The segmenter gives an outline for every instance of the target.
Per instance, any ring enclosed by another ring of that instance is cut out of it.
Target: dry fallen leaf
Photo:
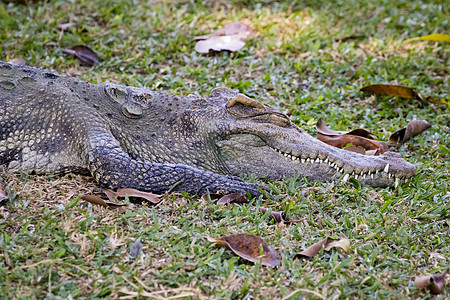
[[[422,99],[418,93],[412,88],[403,86],[386,84],[376,84],[372,85],[369,85],[362,88],[361,87],[361,91],[363,91],[374,94],[394,96],[410,99],[417,99],[422,100]]]
[[[13,65],[20,65],[24,66],[26,65],[26,61],[24,59],[20,58],[15,58],[10,60],[7,62]]]
[[[386,143],[382,141],[378,141],[372,140],[378,136],[364,129],[356,129],[349,131],[336,131],[329,128],[321,118],[316,124],[317,132],[317,138],[323,142],[332,146],[354,152],[362,154],[367,154],[366,151],[371,151],[370,154],[371,155],[382,153],[389,151],[388,147]]]
[[[226,25],[222,28],[215,31],[211,34],[207,35],[197,36],[194,38],[198,40],[201,39],[207,39],[216,36],[223,36],[227,35],[227,36],[239,34],[246,35],[246,37],[252,35],[252,29],[247,25],[241,21],[237,22],[234,22]]]
[[[443,291],[445,282],[445,278],[449,271],[449,269],[448,269],[441,275],[430,275],[417,277],[415,280],[415,284],[417,288],[421,289],[426,288],[430,290],[431,294],[435,295],[439,294]]]
[[[69,49],[64,49],[63,52],[67,53],[65,54],[71,55],[75,57],[83,63],[89,66],[93,66],[96,63],[101,62],[104,60],[98,56],[95,52],[86,46],[82,45],[78,45]]]
[[[424,120],[413,120],[408,123],[406,127],[396,132],[389,137],[389,144],[398,147],[402,145],[408,141],[411,138],[421,133],[431,127],[431,124]]]
[[[55,28],[62,31],[68,31],[73,28],[76,29],[80,28],[80,24],[79,26],[78,24],[72,22],[59,24]]]
[[[444,34],[433,34],[429,35],[418,37],[408,39],[404,41],[406,43],[419,40],[439,41],[446,42],[450,42],[450,35]]]
[[[347,134],[344,135],[330,136],[317,133],[317,138],[323,142],[330,145],[341,149],[345,147],[350,144],[361,147],[366,150],[377,150],[382,153],[389,151],[386,143],[382,141],[375,141],[364,137],[351,135]],[[351,147],[349,151],[353,150]]]
[[[124,189],[120,189],[115,192],[111,190],[105,190],[104,192],[111,201],[114,201],[114,198],[123,197],[127,196],[130,197],[135,197],[144,199],[150,202],[155,204],[160,202],[161,198],[160,200],[161,195],[153,194],[154,193],[145,192],[130,188],[126,188]]]
[[[225,204],[236,203],[240,204],[244,203],[248,203],[249,201],[245,194],[243,193],[230,193],[220,198],[217,202],[217,204]]]
[[[206,202],[207,201],[211,200],[213,201],[218,199],[224,196],[220,195],[222,194],[212,193],[206,193],[201,196],[201,200]]]
[[[119,204],[112,202],[106,201],[100,197],[96,195],[85,195],[80,198],[82,199],[93,204],[99,205],[105,207],[112,209],[118,209],[121,213],[125,211],[125,209],[127,206],[127,204]]]
[[[243,233],[245,234],[237,234],[216,238],[207,237],[208,240],[215,243],[219,245],[225,246],[233,251],[234,253],[243,258],[253,262],[257,262],[261,261],[261,264],[273,267],[277,266],[281,261],[281,257],[276,250],[271,247],[263,240],[259,237],[252,235]]]
[[[333,136],[340,135],[350,135],[359,136],[371,139],[375,139],[379,137],[365,129],[360,129],[362,128],[352,130],[350,131],[336,131],[329,128],[322,119],[321,117],[316,123],[316,127],[317,131],[323,135]]]
[[[322,248],[324,248],[326,252],[327,251],[334,247],[338,247],[343,249],[346,253],[349,250],[350,246],[350,241],[344,236],[340,239],[333,239],[328,237],[312,245],[306,249],[301,252],[296,254],[296,257],[305,258],[312,258],[318,254]]]
[[[283,223],[291,224],[300,222],[300,220],[292,219],[288,217],[281,211],[271,211],[269,217],[278,223],[285,222]],[[268,209],[263,207],[260,207],[260,211],[264,214],[268,211]]]
[[[234,52],[240,50],[245,44],[244,40],[248,37],[252,35],[252,31],[250,27],[242,22],[235,22],[225,26],[224,28],[217,30],[213,33],[208,35],[198,36],[194,39],[205,39],[197,42],[195,46],[195,50],[200,53],[208,53],[210,49],[215,51],[228,50]]]

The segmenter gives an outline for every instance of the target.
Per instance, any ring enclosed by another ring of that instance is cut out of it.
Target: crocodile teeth
[[[399,178],[396,178],[395,181],[394,187],[397,188],[399,184]]]
[[[296,157],[295,156],[291,156],[292,161],[293,160],[296,160]]]
[[[318,157],[315,161],[316,163],[321,161],[320,160]]]
[[[355,175],[355,179],[358,179],[358,175]]]
[[[301,163],[305,163],[305,159],[303,157],[301,160]]]
[[[327,163],[329,162],[327,157],[324,162]]]
[[[389,170],[389,166],[391,165],[387,164],[384,169],[384,172],[388,173]]]
[[[346,174],[345,175],[342,181],[343,182],[347,182],[347,181],[349,178],[349,174],[348,173]]]
[[[371,179],[374,179],[374,174],[372,172],[371,176]]]

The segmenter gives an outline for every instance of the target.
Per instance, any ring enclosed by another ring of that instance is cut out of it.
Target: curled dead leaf
[[[245,46],[245,42],[241,38],[239,35],[234,35],[230,36],[215,36],[203,41],[198,41],[195,46],[195,50],[200,53],[207,53],[211,50],[217,51],[226,50],[230,51],[235,52],[239,50]]]
[[[350,241],[344,236],[343,235],[341,239],[333,239],[328,237],[312,245],[306,249],[301,252],[296,254],[296,257],[303,258],[312,258],[318,254],[323,247],[326,252],[335,247],[338,247],[342,249],[346,252],[349,250],[350,246]]]
[[[275,222],[279,223],[283,222],[289,224],[297,223],[301,221],[300,220],[292,219],[288,217],[281,211],[271,211],[269,218],[273,219]],[[268,211],[268,209],[263,207],[260,207],[260,211],[264,214]]]
[[[316,127],[317,131],[323,135],[333,136],[340,135],[350,135],[359,136],[371,139],[375,139],[379,137],[377,135],[372,133],[365,129],[360,129],[362,128],[352,130],[350,131],[337,131],[333,130],[326,125],[324,121],[323,121],[321,117],[316,123]]]
[[[59,24],[55,28],[62,31],[68,31],[73,28],[76,29],[80,28],[80,24],[79,26],[78,24],[72,22]]]
[[[197,36],[196,35],[195,40],[208,39],[215,36],[221,36],[242,35],[244,39],[245,38],[252,35],[252,29],[247,25],[241,21],[237,21],[239,22],[234,22],[226,25],[222,28],[215,31],[211,34],[207,35]]]
[[[445,278],[449,271],[449,269],[448,269],[441,275],[430,275],[417,277],[415,280],[415,284],[417,288],[422,289],[426,288],[430,290],[431,294],[435,295],[439,294],[443,291],[445,282]]]
[[[93,204],[94,204],[109,208],[110,209],[118,209],[120,213],[123,213],[128,205],[126,204],[120,204],[108,201],[106,201],[100,197],[96,195],[85,195],[80,198],[82,199]]]
[[[348,145],[351,144],[357,147],[361,147],[365,150],[377,150],[380,154],[389,151],[386,143],[382,141],[375,141],[364,137],[347,134],[334,136],[330,136],[317,133],[317,138],[323,142],[332,146],[339,148],[344,148]]]
[[[134,197],[144,199],[150,202],[155,204],[159,203],[161,199],[160,200],[161,195],[153,194],[154,193],[145,192],[130,188],[123,188],[125,189],[120,189],[115,192],[111,190],[105,190],[104,192],[111,201],[115,198],[128,196],[129,197]]]
[[[93,66],[96,63],[101,62],[104,60],[98,56],[98,54],[88,47],[83,45],[78,45],[68,49],[64,49],[63,52],[69,55],[71,55],[75,57],[83,63],[89,66]]]
[[[366,154],[366,150],[362,147],[360,146],[350,145],[346,147],[345,146],[345,150],[361,154],[365,155]],[[377,151],[378,149],[376,150],[369,150],[372,151]]]
[[[201,200],[206,202],[207,201],[211,200],[213,201],[218,199],[222,197],[222,195],[221,194],[213,193],[206,193],[201,196]]]
[[[244,203],[248,203],[249,201],[245,193],[230,193],[220,198],[217,202],[217,204],[223,204],[236,203],[240,204]]]
[[[387,84],[372,84],[374,85],[369,85],[362,88],[361,87],[361,91],[362,91],[374,94],[400,97],[410,99],[417,99],[422,100],[419,94],[412,88],[403,86]]]
[[[195,50],[200,53],[207,53],[211,50],[217,51],[226,50],[234,52],[239,50],[245,46],[244,40],[248,37],[252,35],[252,31],[250,27],[242,22],[236,22],[229,24],[223,28],[215,31],[214,33],[208,35],[198,36],[194,38],[198,40],[203,39],[202,41],[198,41],[195,46]]]
[[[10,60],[7,62],[13,65],[20,65],[24,66],[26,65],[26,61],[24,59],[20,58],[15,58]]]
[[[431,124],[424,120],[413,120],[408,123],[406,127],[396,132],[389,137],[389,144],[398,147],[404,144],[405,143],[411,138],[421,133],[431,127]]]
[[[281,257],[278,252],[269,245],[260,237],[244,233],[245,234],[237,234],[215,238],[207,237],[208,240],[219,245],[225,246],[230,249],[236,254],[241,257],[247,260],[254,262],[259,262],[263,265],[274,267],[281,262]]]

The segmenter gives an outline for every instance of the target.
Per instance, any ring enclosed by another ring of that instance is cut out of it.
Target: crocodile
[[[24,172],[32,174],[51,174],[73,172],[90,173],[99,184],[111,188],[131,188],[158,193],[169,191],[184,191],[190,194],[200,194],[210,191],[246,192],[254,196],[261,195],[266,186],[245,181],[240,178],[245,175],[272,180],[288,177],[304,177],[313,181],[347,181],[352,176],[362,184],[377,187],[395,186],[415,175],[415,166],[405,161],[398,153],[387,152],[379,156],[368,156],[332,147],[316,139],[292,122],[288,116],[261,102],[228,88],[214,88],[207,97],[174,95],[142,88],[131,87],[109,83],[95,84],[59,74],[48,70],[0,62],[0,164],[12,172]]]

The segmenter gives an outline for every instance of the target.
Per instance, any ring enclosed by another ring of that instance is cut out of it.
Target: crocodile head
[[[287,116],[276,111],[270,107],[229,89],[219,88],[212,91],[207,100],[223,112],[218,114],[224,117],[216,118],[215,131],[220,135],[215,137],[221,161],[232,174],[250,174],[254,177],[276,179],[287,177],[304,177],[314,181],[333,181],[341,178],[346,182],[351,176],[358,180],[361,184],[379,187],[396,186],[402,181],[406,181],[415,174],[415,167],[403,159],[399,154],[392,152],[387,152],[379,156],[368,156],[332,147],[312,137],[303,130],[291,122]]]

